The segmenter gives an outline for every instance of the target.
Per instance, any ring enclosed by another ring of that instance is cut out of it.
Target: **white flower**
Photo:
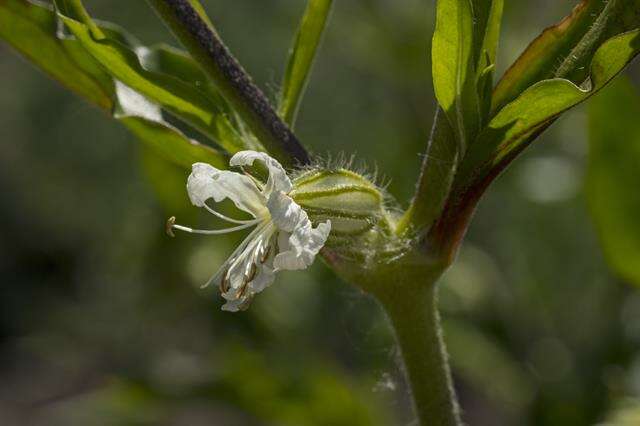
[[[226,302],[222,309],[229,311],[238,311],[246,308],[255,294],[259,293],[274,281],[275,273],[281,270],[292,270],[305,269],[313,263],[315,257],[324,245],[331,229],[331,222],[327,221],[313,228],[305,211],[287,195],[294,187],[282,166],[267,154],[253,151],[240,151],[230,159],[230,166],[250,166],[256,160],[263,161],[269,173],[266,185],[249,175],[218,169],[206,163],[194,163],[187,185],[188,194],[193,204],[204,208],[212,214],[237,226],[219,230],[198,230],[174,224],[175,218],[171,218],[168,223],[168,231],[175,229],[193,233],[216,235],[255,227],[222,266],[218,272],[207,284],[217,283]],[[250,214],[255,219],[247,220],[236,220],[221,214],[207,204],[208,199],[219,203],[228,197],[238,208]]]

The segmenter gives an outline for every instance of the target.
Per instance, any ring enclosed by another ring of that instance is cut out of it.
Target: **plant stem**
[[[414,407],[422,426],[461,426],[459,410],[452,381],[445,345],[443,339],[437,307],[437,285],[416,286],[416,293],[409,296],[403,292],[389,292],[379,297],[392,323],[405,365],[405,372],[412,391]]]
[[[223,96],[243,119],[270,153],[284,164],[290,166],[297,164],[305,165],[310,162],[307,152],[287,125],[284,123],[261,90],[254,84],[251,78],[229,51],[208,21],[203,18],[202,8],[194,8],[195,0],[147,0],[154,8],[211,79]]]
[[[455,174],[459,155],[458,148],[453,131],[442,110],[438,108],[435,115],[431,133],[425,150],[419,178],[417,183],[414,197],[409,208],[405,213],[397,226],[399,235],[409,230],[425,231],[430,228],[440,215],[448,197]]]

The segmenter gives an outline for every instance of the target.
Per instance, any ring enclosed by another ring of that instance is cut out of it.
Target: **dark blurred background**
[[[146,152],[124,128],[44,76],[5,45],[0,45],[0,362],[0,425],[284,425],[412,425],[413,421],[390,330],[374,301],[339,280],[319,261],[310,272],[286,273],[243,314],[222,313],[216,291],[198,289],[230,252],[238,238],[166,237],[163,228],[167,216],[175,215],[192,224],[200,213],[189,205],[184,184],[187,175]],[[586,206],[583,183],[587,145],[586,109],[582,106],[561,119],[497,181],[480,207],[458,261],[444,279],[441,303],[455,378],[467,422],[473,425],[586,425],[603,421],[611,411],[640,395],[640,294],[613,274],[605,262]],[[410,197],[434,111],[429,54],[435,2],[420,0],[338,0],[301,114],[298,136],[319,156],[340,152],[354,154],[386,176],[390,191],[404,207]],[[305,5],[302,0],[203,0],[227,44],[269,95],[276,93],[290,41]],[[501,72],[543,28],[569,13],[575,1],[507,0],[500,58]],[[94,16],[122,24],[146,43],[174,42],[143,0],[86,0]],[[638,75],[638,63],[627,72]]]

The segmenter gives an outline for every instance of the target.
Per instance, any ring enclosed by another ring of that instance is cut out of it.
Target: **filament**
[[[207,211],[221,219],[225,220],[232,223],[240,224],[257,223],[255,219],[253,220],[239,220],[231,218],[220,213],[210,207],[205,203],[204,206]]]
[[[173,236],[173,229],[179,230],[185,232],[196,234],[211,235],[220,235],[229,233],[245,229],[257,224],[260,220],[257,219],[252,221],[249,221],[239,226],[216,230],[196,229],[176,224],[175,223],[175,217],[171,217],[167,222],[167,233],[171,236]]]

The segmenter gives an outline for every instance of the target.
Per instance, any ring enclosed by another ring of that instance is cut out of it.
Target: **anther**
[[[175,235],[173,231],[173,228],[175,224],[176,218],[174,215],[167,220],[165,227],[165,231],[167,235],[173,238]]]
[[[257,272],[257,268],[256,264],[252,262],[251,265],[249,273],[246,275],[245,275],[247,282],[252,282],[255,277]]]
[[[247,291],[250,280],[247,280],[245,276],[245,279],[243,280],[243,284],[238,293],[238,298],[243,298],[245,295]]]

